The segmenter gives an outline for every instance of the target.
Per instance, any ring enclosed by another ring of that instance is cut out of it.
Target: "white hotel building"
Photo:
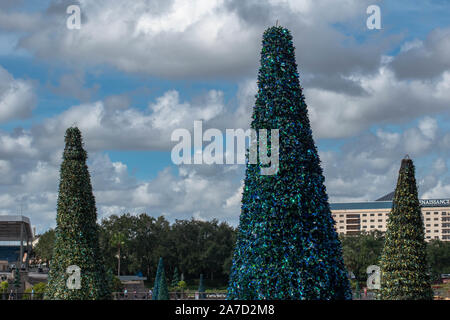
[[[336,223],[336,229],[338,233],[351,234],[356,234],[362,231],[370,231],[375,230],[386,231],[388,216],[391,210],[393,197],[393,192],[375,201],[366,202],[344,203],[331,203],[330,205],[333,217]],[[434,239],[438,239],[444,241],[450,241],[450,199],[420,199],[421,208],[425,229],[425,239],[428,241]]]

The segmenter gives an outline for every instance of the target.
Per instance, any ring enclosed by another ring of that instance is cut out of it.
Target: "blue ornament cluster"
[[[263,35],[257,94],[252,119],[251,127],[258,133],[258,129],[279,129],[279,172],[275,175],[260,175],[260,164],[247,164],[238,235],[229,282],[228,299],[291,299],[302,300],[325,299],[351,299],[351,291],[343,261],[341,245],[336,232],[330,210],[318,153],[313,139],[305,101],[299,81],[292,37],[288,29],[281,27],[270,27]],[[270,154],[270,141],[267,145]]]

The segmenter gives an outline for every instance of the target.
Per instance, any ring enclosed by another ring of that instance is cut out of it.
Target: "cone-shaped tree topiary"
[[[21,280],[19,268],[16,266],[14,274],[14,287],[17,291],[21,286]]]
[[[430,280],[428,273],[426,255],[426,243],[424,239],[424,228],[418,195],[415,177],[415,168],[412,160],[408,158],[402,160],[393,202],[393,206],[389,216],[380,266],[381,276],[381,290],[380,295],[381,299],[390,300],[403,300],[432,299],[432,292]]]
[[[165,275],[163,259],[164,258],[160,257],[155,278],[152,299],[155,300],[169,300],[169,297],[167,285],[167,281]]]
[[[247,164],[237,242],[231,270],[228,292],[228,299],[351,299],[351,293],[347,276],[342,257],[341,245],[336,232],[330,210],[318,153],[313,139],[305,101],[299,81],[292,37],[289,31],[282,27],[271,27],[265,31],[262,42],[261,61],[258,78],[258,91],[252,118],[251,128],[256,129],[279,130],[279,171],[274,175],[260,175],[261,164]],[[271,150],[271,144],[267,143],[267,149]]]
[[[176,268],[175,266],[174,271],[173,277],[172,279],[171,286],[175,288],[176,286],[177,288],[178,284],[180,281],[178,270],[177,266]]]
[[[50,266],[48,285],[46,299],[89,300],[106,299],[110,298],[110,288],[99,247],[98,231],[96,206],[87,165],[86,164],[87,154],[83,147],[81,132],[78,128],[72,127],[66,130],[65,141],[65,149],[63,155],[63,161],[61,165],[59,191],[57,206],[57,220],[55,246]],[[78,266],[80,270],[80,289],[72,289],[67,286],[67,281],[70,276],[77,276],[66,272],[70,265]]]
[[[162,269],[162,270],[159,282],[159,288],[157,300],[167,300],[171,299],[169,297],[167,282],[165,275],[164,269]]]
[[[199,294],[199,298],[202,299],[204,299],[205,293],[204,295],[205,289],[204,282],[204,278],[203,274],[200,274],[199,286],[198,290]]]

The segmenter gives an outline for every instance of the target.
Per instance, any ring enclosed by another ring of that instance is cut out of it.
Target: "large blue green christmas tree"
[[[351,292],[342,256],[341,245],[336,232],[330,210],[318,153],[313,139],[306,105],[299,80],[292,37],[288,29],[279,26],[267,29],[263,35],[257,94],[251,124],[251,129],[279,129],[279,169],[276,175],[262,175],[260,171],[261,163],[247,164],[237,242],[234,254],[228,290],[228,299],[351,299]],[[271,148],[270,140],[266,148]]]

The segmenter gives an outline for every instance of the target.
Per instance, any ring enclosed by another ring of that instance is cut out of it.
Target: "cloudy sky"
[[[240,196],[244,174],[243,165],[174,165],[169,154],[176,143],[169,140],[175,128],[192,129],[194,120],[203,120],[205,128],[248,128],[254,99],[262,33],[277,21],[291,30],[296,48],[297,61],[315,138],[323,164],[330,201],[362,201],[375,199],[393,190],[401,158],[407,154],[415,160],[420,196],[424,198],[450,197],[449,151],[450,147],[450,4],[445,0],[424,0],[411,2],[406,0],[172,0],[1,0],[0,6],[0,214],[23,214],[29,216],[39,233],[55,225],[57,192],[65,129],[76,124],[83,133],[100,218],[113,214],[146,212],[154,216],[164,215],[171,221],[178,218],[217,219],[236,224],[240,213]],[[381,30],[369,30],[366,25],[368,6],[373,4],[381,8]],[[81,29],[67,29],[67,6],[75,4],[81,7]]]

